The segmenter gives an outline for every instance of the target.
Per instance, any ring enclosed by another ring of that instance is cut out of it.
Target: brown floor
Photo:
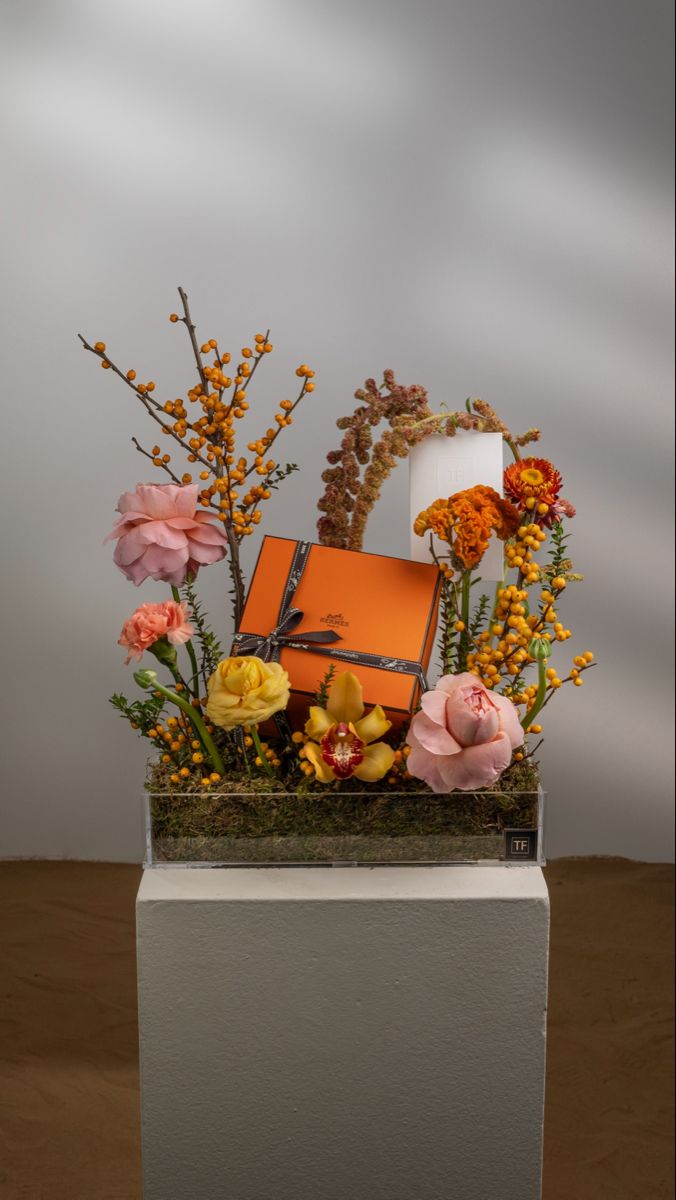
[[[134,962],[134,900],[141,871],[134,867],[102,863],[0,863],[0,1026],[4,1043],[0,1057],[0,1197],[4,1200],[141,1200]],[[673,867],[614,860],[560,860],[546,869],[552,902],[552,943],[544,1199],[552,1200],[672,1200],[672,1171]]]

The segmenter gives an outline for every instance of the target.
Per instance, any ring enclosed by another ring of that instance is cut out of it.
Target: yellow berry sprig
[[[517,583],[497,585],[493,610],[488,628],[473,638],[473,646],[467,658],[467,668],[491,690],[505,683],[504,694],[524,709],[521,722],[527,734],[540,734],[543,728],[535,719],[563,683],[571,682],[578,687],[583,686],[582,673],[595,664],[593,652],[587,651],[574,657],[569,674],[562,679],[556,667],[547,665],[552,645],[568,640],[573,634],[559,619],[558,602],[570,579],[579,579],[568,568],[573,565],[565,558],[564,539],[555,536],[554,567],[541,567],[532,556],[547,538],[546,530],[525,517],[514,538],[505,548],[505,568],[517,570]],[[538,684],[526,684],[521,680],[522,672],[537,665]],[[531,611],[529,587],[541,582],[537,611]],[[548,506],[538,505],[537,512],[540,517],[548,515]],[[453,628],[464,631],[464,622],[458,621]]]
[[[198,465],[201,488],[197,499],[200,505],[214,510],[226,533],[229,550],[229,567],[233,581],[235,620],[239,625],[244,602],[244,584],[240,564],[240,541],[252,534],[262,518],[261,503],[270,498],[272,489],[284,474],[269,451],[282,430],[292,424],[294,411],[305,395],[314,392],[314,371],[303,362],[295,372],[302,382],[295,400],[282,400],[272,426],[260,437],[247,442],[248,455],[237,452],[236,425],[249,411],[249,388],[261,361],[274,350],[268,332],[255,334],[251,346],[243,346],[239,362],[234,364],[230,352],[222,352],[215,337],[199,343],[185,291],[178,288],[184,314],[170,313],[171,324],[183,323],[188,332],[199,379],[183,398],[159,402],[154,381],[140,382],[134,369],[123,371],[110,357],[103,341],[90,344],[79,334],[84,348],[99,357],[102,368],[112,370],[131,389],[164,435],[172,438],[184,451],[189,465]],[[148,451],[133,437],[134,447],[179,486],[194,482],[190,470],[180,474],[172,468],[171,455],[155,445]]]
[[[281,767],[281,760],[276,750],[269,743],[258,736],[255,727],[244,726],[244,742],[245,750],[254,750],[254,766],[266,770],[271,774],[272,768],[277,769]]]

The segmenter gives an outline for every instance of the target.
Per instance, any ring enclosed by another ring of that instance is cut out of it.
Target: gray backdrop
[[[453,3],[144,1],[22,3],[3,5],[4,182],[3,391],[3,623],[3,855],[137,860],[142,853],[139,797],[145,752],[105,699],[131,681],[115,638],[135,603],[167,594],[160,584],[136,590],[118,573],[103,542],[120,492],[153,475],[129,444],[132,432],[152,437],[132,394],[79,348],[76,331],[105,340],[113,354],[173,399],[193,380],[183,328],[168,325],[177,283],[187,287],[201,331],[236,349],[269,324],[276,349],[255,392],[250,428],[267,423],[275,401],[289,394],[293,367],[303,358],[317,369],[317,391],[287,436],[282,454],[302,466],[266,510],[266,531],[312,538],[324,455],[337,439],[333,424],[364,377],[391,365],[403,381],[425,383],[436,405],[481,394],[520,428],[538,422],[580,514],[574,526],[574,555],[589,579],[564,606],[579,648],[592,647],[601,664],[581,689],[566,688],[547,711],[544,771],[549,794],[548,854],[617,854],[660,860],[671,855],[671,333],[670,10],[667,0],[462,0]],[[391,481],[370,526],[367,549],[407,553],[407,476],[402,469]],[[215,566],[202,577],[215,622],[228,630],[226,571]]]

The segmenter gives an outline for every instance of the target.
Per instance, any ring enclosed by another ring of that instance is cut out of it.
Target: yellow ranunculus
[[[388,744],[376,740],[386,733],[392,725],[378,704],[365,717],[361,683],[352,672],[346,672],[337,678],[331,687],[326,709],[316,706],[311,707],[305,730],[310,739],[304,746],[304,755],[314,768],[317,780],[325,783],[354,776],[362,781],[373,782],[383,778],[394,764],[394,751]]]
[[[239,656],[222,660],[208,681],[207,715],[213,724],[229,730],[241,725],[256,725],[285,708],[288,702],[290,686],[288,674],[278,662],[266,662],[255,656]]]

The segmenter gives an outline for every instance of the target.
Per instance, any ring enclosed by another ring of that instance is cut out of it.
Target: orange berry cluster
[[[241,420],[249,409],[248,386],[259,362],[274,349],[265,334],[256,333],[253,347],[246,346],[241,349],[241,359],[230,376],[222,370],[232,362],[230,353],[221,354],[215,339],[202,343],[200,354],[214,357],[202,367],[202,378],[188,393],[188,403],[201,405],[202,413],[195,421],[188,422],[186,409],[180,401],[175,402],[173,415],[177,418],[172,431],[183,440],[190,430],[188,461],[200,463],[204,468],[198,476],[205,484],[199,495],[200,505],[218,509],[218,519],[231,525],[238,540],[251,534],[262,518],[259,503],[271,497],[270,479],[278,464],[267,452],[281,430],[292,423],[291,413],[305,393],[314,389],[310,381],[314,374],[304,363],[296,373],[304,380],[296,401],[282,400],[275,418],[278,429],[270,426],[260,438],[246,444],[252,459],[236,452],[235,422]],[[181,478],[184,483],[192,482],[192,477],[187,473]],[[246,484],[251,476],[258,476],[259,481]]]
[[[275,769],[281,767],[281,761],[276,750],[266,741],[260,739],[260,748],[265,759],[270,766]],[[244,726],[244,745],[246,750],[250,750],[254,745],[254,741],[249,732],[250,726]],[[256,754],[254,762],[257,767],[262,767],[264,764],[263,759],[260,754]]]
[[[479,676],[488,687],[494,687],[505,675],[518,676],[525,666],[535,661],[528,651],[533,638],[541,638],[550,642],[567,640],[572,633],[560,623],[554,604],[556,594],[548,589],[542,589],[540,612],[530,613],[527,590],[513,584],[498,589],[491,626],[475,639],[476,650],[468,655],[468,669]]]
[[[202,507],[216,509],[219,520],[230,527],[238,541],[251,534],[263,516],[259,504],[271,497],[271,485],[279,463],[268,452],[281,431],[292,424],[294,411],[305,394],[314,392],[314,371],[303,362],[294,373],[302,381],[295,400],[282,399],[272,425],[258,438],[247,443],[248,454],[236,453],[236,422],[244,418],[249,408],[249,386],[260,361],[274,350],[267,334],[255,333],[252,345],[242,347],[240,361],[225,373],[233,358],[229,352],[222,353],[215,338],[208,339],[199,346],[192,340],[200,379],[187,393],[187,401],[180,398],[159,403],[153,395],[156,389],[155,381],[138,383],[135,370],[120,371],[108,356],[104,341],[96,342],[93,348],[105,369],[113,368],[133,389],[160,426],[162,433],[178,442],[186,454],[188,463],[200,466],[199,479],[204,485],[198,494]],[[172,457],[155,444],[151,452],[141,451],[178,484],[192,484],[194,475],[188,470],[178,477],[171,468]],[[186,323],[194,340],[194,330],[186,318],[172,312],[169,321]],[[198,415],[192,410],[192,405],[202,410]]]
[[[164,722],[160,721],[145,734],[160,748],[160,761],[167,767],[173,768],[168,777],[173,785],[187,785],[193,783],[203,790],[213,787],[222,781],[220,772],[207,770],[209,766],[202,744],[195,735],[195,731],[186,717],[181,714],[177,717],[169,716]],[[280,768],[282,764],[277,750],[266,741],[261,741],[260,747],[267,763],[274,769]],[[254,743],[249,726],[243,726],[245,752],[251,753]],[[205,707],[206,699],[191,701],[199,710]],[[263,767],[263,760],[257,752],[254,761],[256,766]],[[206,727],[209,734],[214,734],[216,728],[207,722]],[[183,690],[181,684],[175,684],[176,690]]]
[[[411,752],[411,747],[408,745],[404,745],[395,751],[393,764],[387,777],[387,782],[389,786],[393,787],[401,784],[403,780],[413,778],[407,768],[407,760]]]
[[[538,563],[533,560],[533,551],[537,550],[547,537],[545,530],[536,524],[520,525],[513,540],[505,545],[506,568],[516,568],[519,572],[520,579],[527,584],[536,583],[540,577],[540,568]]]
[[[551,580],[551,586],[541,589],[539,611],[530,613],[528,601],[528,591],[515,585],[508,585],[498,589],[491,625],[474,640],[474,649],[467,657],[467,669],[479,677],[488,689],[493,689],[509,676],[510,682],[505,691],[515,704],[530,708],[535,700],[538,690],[537,686],[521,684],[519,680],[523,670],[536,662],[530,651],[533,640],[541,639],[550,643],[567,641],[573,634],[559,620],[555,605],[557,598],[566,585],[565,577],[561,576]],[[547,691],[557,690],[565,682],[571,681],[578,687],[582,685],[581,673],[593,663],[595,657],[590,650],[574,657],[569,675],[563,680],[554,666],[546,668]],[[531,725],[527,732],[541,733],[541,726]]]
[[[315,769],[306,758],[305,745],[310,739],[303,731],[297,731],[292,734],[292,741],[298,748],[297,752],[300,763],[301,772],[308,778],[313,778],[315,775]]]
[[[221,781],[221,775],[214,771],[209,775],[204,775],[204,766],[205,758],[201,742],[195,736],[194,730],[186,717],[182,713],[179,717],[170,716],[163,722],[159,721],[147,732],[147,736],[161,747],[160,761],[167,766],[172,766],[173,770],[169,776],[172,784],[184,783],[195,776],[202,787]],[[214,726],[207,725],[208,733],[214,733]],[[182,690],[182,685],[176,684],[176,690]],[[201,706],[200,702],[193,701],[197,708]]]
[[[546,668],[547,692],[555,691],[562,687],[565,682],[571,682],[579,688],[584,684],[580,674],[594,663],[594,653],[587,649],[583,654],[574,657],[573,664],[567,677],[563,680],[555,667]],[[529,685],[513,692],[506,690],[513,702],[518,705],[526,705],[526,712],[531,708],[535,700],[538,690],[535,685]],[[531,724],[527,729],[528,733],[539,734],[543,727],[539,724]]]

